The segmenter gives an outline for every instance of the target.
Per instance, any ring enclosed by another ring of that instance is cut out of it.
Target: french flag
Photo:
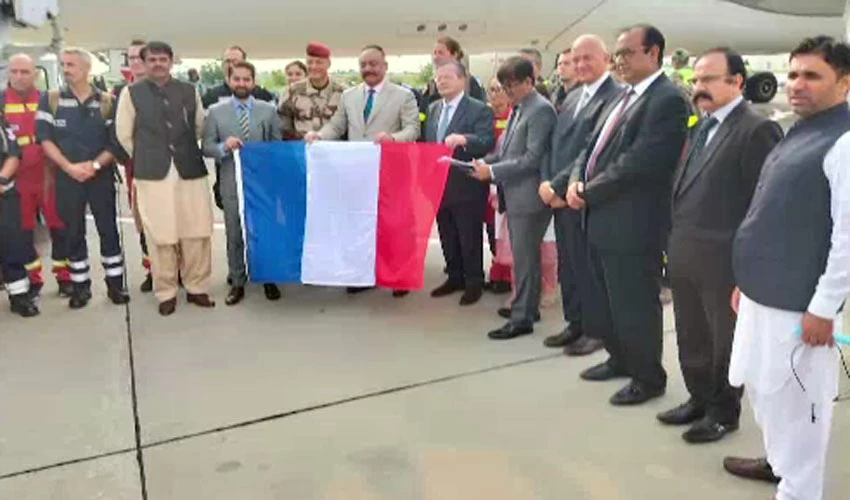
[[[378,286],[402,290],[420,290],[424,283],[424,263],[429,239],[445,186],[450,164],[437,160],[452,153],[444,145],[412,143],[318,142],[311,145],[302,142],[246,143],[237,156],[237,177],[249,275],[253,282],[298,283],[332,286]]]

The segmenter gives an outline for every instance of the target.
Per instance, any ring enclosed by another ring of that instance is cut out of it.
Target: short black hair
[[[370,44],[365,46],[361,49],[361,53],[362,53],[368,50],[375,50],[379,52],[380,52],[383,57],[387,57],[384,49],[380,45],[374,44]]]
[[[236,69],[247,69],[251,74],[252,80],[256,80],[256,70],[255,66],[251,63],[246,61],[240,61],[232,64],[230,68],[230,77]]]
[[[240,46],[237,45],[233,45],[229,47],[224,51],[237,50],[242,54],[243,61],[247,59],[247,54],[245,50]]]
[[[804,39],[791,53],[789,61],[800,55],[809,55],[813,54],[821,56],[826,63],[841,77],[850,74],[850,45],[839,41],[829,36],[822,35]]]
[[[468,72],[465,66],[457,60],[452,59],[450,60],[443,61],[437,65],[437,69],[441,68],[445,66],[452,66],[457,76],[464,79],[468,77]]]
[[[743,58],[740,54],[728,47],[715,47],[704,52],[697,60],[697,62],[703,57],[710,54],[723,54],[725,57],[727,65],[727,72],[729,76],[741,75],[742,79],[741,88],[745,85],[748,75],[746,64]]]
[[[534,83],[534,65],[528,60],[520,56],[514,56],[507,59],[499,68],[497,72],[497,78],[502,86],[509,82],[515,82],[522,83],[527,79]]]
[[[666,41],[664,36],[659,29],[649,24],[636,24],[623,29],[620,34],[626,33],[634,29],[642,29],[644,33],[642,44],[647,51],[654,47],[658,47],[659,51],[657,60],[659,67],[663,66],[664,53],[666,45]]]
[[[149,54],[163,54],[167,55],[170,59],[174,60],[174,54],[173,50],[171,46],[165,42],[157,41],[153,41],[146,44],[142,50],[140,54],[143,60],[146,60]]]

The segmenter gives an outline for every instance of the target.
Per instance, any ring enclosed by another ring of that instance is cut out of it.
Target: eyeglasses
[[[498,93],[503,91],[502,87],[495,86],[491,86],[486,90],[490,93]]]

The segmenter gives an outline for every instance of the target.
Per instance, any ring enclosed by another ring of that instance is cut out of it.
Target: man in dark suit
[[[662,395],[666,389],[666,373],[661,363],[662,345],[662,310],[659,298],[663,243],[670,224],[670,194],[673,173],[682,152],[686,134],[688,103],[676,86],[663,74],[662,65],[665,40],[659,29],[646,25],[638,25],[623,31],[618,38],[615,54],[616,67],[627,87],[619,99],[615,100],[607,117],[577,161],[570,182],[563,174],[552,181],[553,190],[574,209],[584,209],[588,250],[595,282],[601,292],[595,306],[591,308],[595,323],[611,323],[603,340],[610,359],[582,373],[582,378],[596,381],[628,376],[633,380],[610,399],[613,405],[637,405]]]
[[[539,305],[541,290],[541,272],[540,247],[551,217],[551,209],[540,200],[538,192],[542,172],[549,160],[552,132],[557,118],[553,106],[534,89],[534,68],[532,63],[521,57],[511,57],[498,69],[497,78],[514,106],[499,150],[482,160],[475,160],[473,176],[483,182],[493,181],[500,185],[504,198],[514,262],[516,296],[511,304],[510,319],[502,328],[489,332],[488,336],[496,341],[533,333],[533,323],[539,315]]]
[[[559,276],[564,316],[567,326],[560,334],[547,338],[544,343],[548,347],[564,348],[568,355],[588,355],[602,348],[601,333],[584,329],[582,323],[582,307],[587,307],[586,299],[592,292],[586,254],[586,241],[581,226],[581,213],[566,206],[566,202],[555,197],[550,181],[563,172],[569,177],[576,157],[585,149],[593,131],[599,122],[605,118],[603,112],[609,104],[622,93],[622,89],[611,77],[607,68],[609,57],[603,40],[596,35],[585,35],[576,39],[570,52],[574,59],[575,73],[578,80],[582,85],[568,95],[560,112],[552,140],[552,157],[539,193],[543,202],[555,208],[554,212],[559,262]]]
[[[680,364],[691,399],[682,405],[657,416],[660,421],[670,425],[686,425],[696,422],[682,437],[691,444],[717,441],[738,428],[741,392],[731,387],[727,379],[736,318],[729,300],[734,288],[732,261],[732,242],[736,231],[746,214],[765,158],[782,137],[782,131],[778,124],[759,115],[743,100],[742,91],[746,76],[746,67],[740,55],[726,48],[718,48],[704,53],[695,66],[693,100],[705,115],[693,129],[684,159],[674,178],[673,195],[673,224],[668,250],[668,267],[673,293]]]
[[[472,305],[481,298],[484,283],[482,230],[489,188],[460,169],[452,167],[450,171],[437,220],[442,248],[448,271],[448,280],[430,293],[432,297],[442,297],[464,289],[459,305]],[[436,69],[436,87],[442,98],[429,106],[424,134],[425,142],[444,143],[454,150],[454,158],[464,161],[482,157],[492,150],[495,143],[493,111],[482,102],[466,95],[468,73],[462,64],[453,60],[446,60]]]

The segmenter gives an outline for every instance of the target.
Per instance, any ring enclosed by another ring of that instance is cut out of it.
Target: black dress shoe
[[[737,431],[740,425],[737,422],[725,424],[719,422],[713,418],[706,417],[696,423],[687,431],[682,436],[685,441],[691,444],[699,444],[715,442],[720,440],[728,434]]]
[[[490,283],[489,291],[495,295],[499,295],[506,294],[511,292],[511,287],[510,282],[504,281],[494,281]]]
[[[575,357],[586,356],[604,348],[604,344],[602,340],[597,339],[586,336],[582,336],[572,344],[565,347],[564,352],[567,356]]]
[[[196,305],[203,308],[211,308],[215,307],[215,302],[210,298],[208,294],[187,294],[187,301],[192,304]]]
[[[177,302],[176,298],[171,299],[159,304],[159,314],[162,316],[168,316],[172,315],[175,311]]]
[[[431,297],[436,298],[444,297],[452,294],[458,291],[464,290],[464,287],[448,280],[441,285],[433,290],[430,294]]]
[[[22,317],[27,318],[38,316],[40,312],[33,298],[27,294],[22,294],[20,295],[14,295],[9,297],[10,303],[11,312]]]
[[[504,307],[497,309],[497,314],[501,317],[507,319],[511,319],[511,308]],[[534,322],[538,322],[542,319],[539,311],[535,313]]]
[[[128,293],[124,290],[119,288],[111,287],[107,287],[107,295],[111,302],[115,305],[122,305],[126,304],[130,302],[130,297]]]
[[[689,399],[687,402],[672,409],[661,413],[657,415],[657,419],[662,423],[668,425],[689,425],[705,417],[706,412],[704,408],[692,399]]]
[[[140,291],[143,293],[150,293],[153,288],[152,273],[148,272],[145,279],[140,286]]]
[[[407,296],[410,292],[407,290],[393,290],[392,295],[395,298],[402,298]]]
[[[570,324],[561,333],[549,337],[544,340],[544,346],[551,348],[561,348],[572,344],[582,336],[581,328]]]
[[[225,303],[227,306],[231,306],[235,305],[239,303],[244,299],[245,295],[245,288],[241,286],[233,286],[230,290],[226,298]]]
[[[463,306],[467,306],[472,305],[478,302],[481,298],[483,293],[482,288],[470,288],[465,290],[459,301],[459,305]]]
[[[279,288],[274,284],[264,284],[263,286],[265,295],[268,301],[278,301],[281,297],[281,293]]]
[[[743,478],[767,482],[777,484],[781,481],[780,477],[776,476],[766,458],[759,458],[755,459],[732,457],[725,457],[723,463],[724,469],[731,474]]]
[[[347,287],[346,289],[346,293],[350,295],[354,295],[358,294],[374,289],[374,287]]]
[[[39,297],[44,286],[44,284],[42,283],[31,283],[29,292],[29,296],[34,299]]]
[[[606,381],[618,378],[625,378],[627,375],[623,372],[611,366],[611,364],[607,361],[590,368],[582,372],[580,376],[583,380],[590,381]]]
[[[633,381],[613,395],[610,400],[610,403],[615,406],[632,406],[639,405],[661,396],[665,393],[665,388],[655,389],[651,389],[638,381]]]
[[[533,333],[533,327],[528,326],[516,325],[507,322],[502,328],[488,332],[488,337],[493,340],[507,340]]]

